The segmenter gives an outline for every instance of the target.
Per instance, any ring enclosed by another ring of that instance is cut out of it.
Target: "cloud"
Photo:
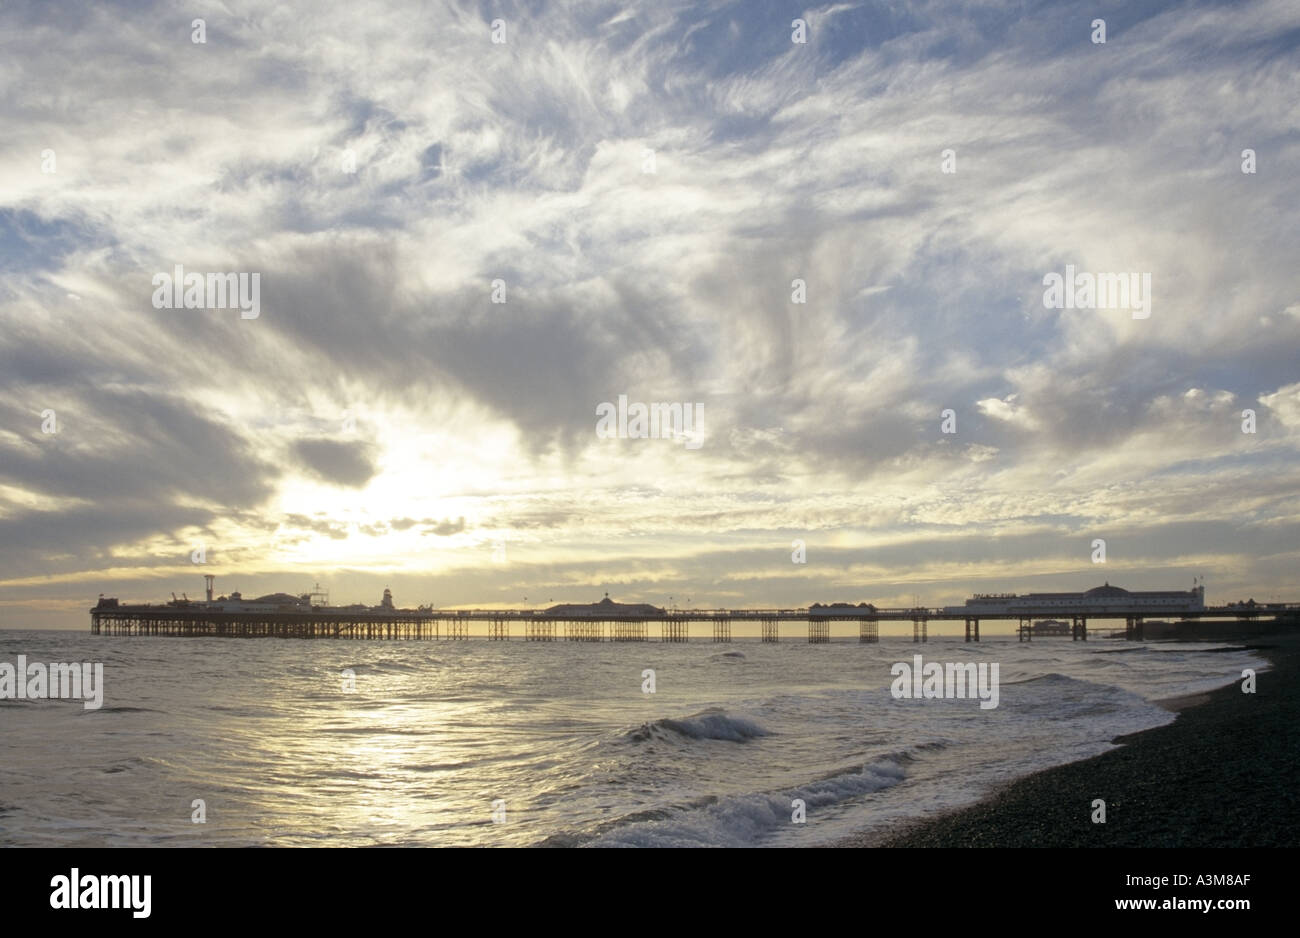
[[[1300,427],[1300,382],[1281,387],[1269,394],[1259,396],[1259,402],[1270,410],[1286,428]]]
[[[151,6],[114,5],[56,21],[42,3],[8,3],[0,13],[0,123],[0,527],[10,580],[50,572],[85,592],[124,568],[167,579],[199,537],[243,575],[333,575],[370,598],[390,571],[447,578],[448,589],[512,596],[519,582],[591,586],[617,568],[630,588],[651,590],[678,577],[699,595],[735,589],[758,602],[799,602],[832,581],[888,591],[919,577],[957,594],[982,577],[978,550],[925,560],[943,538],[1083,536],[1119,522],[1211,539],[1236,518],[1290,524],[1300,442],[1294,351],[1300,344],[1293,205],[1300,201],[1293,62],[1300,12],[1291,2],[1113,5],[1099,13],[1069,1],[957,11],[942,3],[828,5],[794,14],[782,3],[504,6],[510,41],[494,46],[480,10],[442,3],[414,21],[400,4],[263,6],[241,0],[208,17],[208,45],[189,42],[188,18]],[[693,452],[666,441],[596,439],[595,406],[618,398],[703,403],[707,443]],[[1068,263],[1081,270],[1152,273],[1152,316],[1042,306],[1042,276]],[[149,278],[179,263],[188,270],[260,272],[262,311],[153,309]],[[1283,553],[1235,539],[1218,562],[1229,585],[1262,594]],[[778,563],[800,533],[850,545],[812,553],[835,565],[792,572]],[[1150,569],[1173,569],[1186,545],[1163,535],[1142,542]],[[1258,433],[1240,433],[1240,409],[1260,404]],[[1107,16],[1110,42],[1089,42],[1092,16]],[[793,15],[808,18],[808,44],[789,42]],[[488,560],[493,540],[510,542],[508,565]],[[1239,171],[1245,147],[1258,151],[1258,173]],[[939,431],[944,409],[958,413],[956,435]],[[41,431],[44,411],[57,413],[58,433]]]
[[[987,398],[976,402],[976,407],[979,412],[994,419],[1029,429],[1036,429],[1037,423],[1030,413],[1016,401],[1018,395],[1013,393],[1003,399],[995,398]]]
[[[448,536],[462,532],[466,529],[465,519],[461,517],[454,522],[449,519],[441,522],[436,522],[431,519],[425,519],[420,533],[426,535],[431,534],[441,537]]]
[[[285,516],[285,521],[289,526],[310,530],[336,540],[348,539],[349,533],[347,526],[325,519],[315,519],[299,514],[293,513]]]
[[[298,440],[293,446],[293,452],[299,464],[322,479],[336,485],[358,488],[364,486],[374,475],[376,470],[367,444],[324,439]]]

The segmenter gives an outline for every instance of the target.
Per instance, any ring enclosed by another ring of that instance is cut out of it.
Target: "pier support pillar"
[[[544,641],[549,642],[555,640],[555,621],[541,620],[529,620],[525,627],[525,641]]]
[[[878,620],[874,619],[862,619],[860,622],[860,628],[859,643],[878,643],[879,638],[878,627]]]
[[[603,621],[585,620],[579,620],[566,623],[566,639],[569,641],[600,642],[604,640]]]
[[[729,617],[720,617],[713,620],[713,643],[731,643],[731,621]]]
[[[503,618],[493,618],[489,623],[489,640],[509,640],[509,629],[508,622]]]
[[[1072,641],[1087,641],[1087,622],[1086,617],[1077,616],[1072,619]]]
[[[965,642],[980,642],[979,623],[979,619],[967,617],[965,621]]]
[[[617,620],[611,623],[611,640],[621,642],[637,642],[646,640],[646,625],[644,620]]]
[[[827,643],[830,641],[829,630],[829,620],[824,617],[814,617],[809,619],[808,643]]]
[[[774,618],[763,618],[761,621],[761,633],[762,641],[766,643],[775,643],[779,641],[778,620]]]
[[[913,618],[914,628],[914,643],[923,643],[927,642],[928,636],[928,620],[924,618]]]
[[[678,643],[687,642],[689,637],[689,620],[684,617],[676,617],[670,616],[664,620],[661,631],[661,641]],[[715,620],[714,627],[714,640],[718,641],[718,625]],[[729,631],[729,619],[727,627]]]

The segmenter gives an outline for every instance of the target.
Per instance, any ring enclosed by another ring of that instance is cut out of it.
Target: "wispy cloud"
[[[691,591],[705,603],[884,599],[920,590],[940,601],[989,584],[1091,583],[1088,542],[1108,537],[1112,580],[1155,587],[1203,574],[1233,598],[1288,589],[1298,511],[1300,287],[1294,207],[1300,200],[1300,81],[1294,67],[1300,12],[1291,2],[1168,4],[830,4],[802,10],[778,3],[433,5],[415,17],[402,4],[86,4],[75,16],[19,1],[0,13],[0,582],[41,623],[52,603],[112,590],[157,597],[197,571],[186,558],[202,540],[212,569],[268,592],[316,577],[369,600],[384,586],[445,602],[511,602],[549,588],[577,599],[610,585],[628,599]],[[664,440],[597,439],[595,406],[622,393],[643,401],[703,402],[708,444],[693,451]],[[153,308],[150,278],[179,264],[192,271],[261,273],[261,311]],[[1044,306],[1043,276],[1066,270],[1151,273],[1152,312]],[[790,564],[791,539],[808,541],[808,564]],[[1107,19],[1107,42],[1090,41],[1093,18]],[[807,43],[791,42],[793,18],[807,22]],[[194,17],[206,19],[206,43],[191,42]]]

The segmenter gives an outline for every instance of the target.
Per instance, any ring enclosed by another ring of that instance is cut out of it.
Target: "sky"
[[[0,22],[0,628],[85,628],[97,594],[147,602],[202,594],[203,574],[215,574],[218,593],[329,590],[333,603],[376,603],[387,586],[400,606],[527,607],[600,599],[695,607],[802,606],[815,602],[958,603],[973,593],[1084,589],[1106,581],[1135,589],[1186,589],[1203,576],[1209,601],[1300,600],[1300,211],[1300,6],[1289,0],[1242,3],[608,3],[4,2]],[[627,401],[691,404],[698,418],[690,440],[598,433],[599,407]],[[158,276],[183,271],[257,275],[258,306],[158,303]],[[1045,304],[1050,273],[1149,275],[1149,304]]]

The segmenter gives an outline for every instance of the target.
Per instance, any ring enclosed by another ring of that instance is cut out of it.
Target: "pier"
[[[780,642],[782,625],[789,637],[820,645],[831,641],[831,624],[857,625],[859,643],[878,643],[881,623],[911,623],[913,643],[926,643],[930,622],[964,622],[966,642],[980,642],[980,620],[1018,621],[1018,641],[1032,641],[1034,618],[1069,620],[1071,641],[1088,641],[1090,620],[1124,620],[1124,637],[1130,640],[1143,641],[1143,620],[1155,617],[1151,609],[1066,609],[1059,607],[979,615],[935,608],[831,608],[674,610],[633,616],[554,614],[539,610],[405,609],[373,607],[366,611],[319,606],[307,611],[211,611],[199,604],[117,605],[115,601],[103,601],[89,611],[93,635],[240,638],[457,641],[470,639],[470,625],[482,626],[488,640],[599,642],[688,642],[690,625],[695,624],[716,643],[730,643],[733,623],[759,623],[761,642]],[[1249,607],[1238,604],[1175,613],[1181,620],[1257,621],[1261,619],[1300,618],[1300,602]]]

